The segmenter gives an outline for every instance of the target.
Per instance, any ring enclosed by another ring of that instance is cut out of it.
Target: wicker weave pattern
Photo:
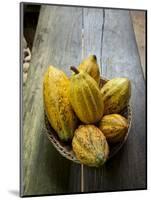
[[[48,120],[46,114],[45,117],[45,125],[44,132],[50,141],[60,154],[66,158],[76,163],[80,163],[77,159],[73,151],[72,152],[71,142],[65,143],[61,141],[57,135],[57,134],[51,126]],[[129,104],[121,113],[126,119],[127,117],[128,123],[128,130],[123,140],[123,141],[118,143],[113,146],[110,146],[110,150],[109,159],[112,157],[119,151],[126,141],[128,137],[130,131],[132,118],[131,108]],[[100,83],[100,87],[105,84],[108,80],[106,78],[102,77],[101,78]]]

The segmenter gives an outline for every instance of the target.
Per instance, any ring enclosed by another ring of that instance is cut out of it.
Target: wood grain
[[[49,64],[53,65],[61,69],[69,75],[70,74],[69,65],[77,65],[79,60],[81,60],[81,40],[82,18],[82,8],[75,8],[48,6],[42,6],[32,52],[32,59],[28,76],[27,84],[23,92],[23,158],[23,180],[22,195],[56,194],[63,193],[80,192],[80,166],[73,163],[64,158],[55,150],[46,137],[43,132],[44,120],[42,86],[43,75]]]
[[[131,80],[132,86],[132,95],[131,100],[133,116],[132,117],[132,127],[127,142],[117,155],[107,162],[103,167],[99,169],[95,169],[86,167],[84,169],[84,173],[85,191],[113,191],[117,190],[138,189],[142,189],[146,188],[146,156],[145,152],[146,144],[146,128],[145,121],[146,123],[145,115],[146,117],[145,108],[145,86],[143,76],[141,69],[140,61],[130,17],[128,11],[112,10],[105,10],[103,35],[102,44],[102,74],[108,78],[112,78],[118,76],[127,77]],[[96,18],[99,24],[100,19]],[[91,27],[90,30],[91,33]]]
[[[103,17],[103,10],[101,9],[87,8],[83,8],[83,56],[84,58],[92,54],[96,55],[99,65],[101,65],[101,53],[102,35]],[[100,69],[101,71],[101,66]]]

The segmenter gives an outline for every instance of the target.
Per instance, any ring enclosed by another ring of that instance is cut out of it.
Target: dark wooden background
[[[42,5],[41,8],[32,51],[32,58],[27,83],[22,90],[22,114],[21,149],[21,195],[25,196],[32,195],[54,194],[75,193],[79,193],[83,187],[83,192],[93,192],[140,189],[146,189],[146,93],[146,89],[141,67],[141,65],[130,15],[128,10],[75,7],[55,6]],[[103,166],[97,169],[83,166],[83,175],[81,178],[81,165],[76,164],[62,157],[54,148],[43,133],[44,119],[43,107],[42,84],[43,75],[49,64],[56,66],[62,70],[68,75],[71,75],[69,66],[73,65],[77,66],[81,61],[81,59],[86,57],[90,54],[95,54],[101,67],[102,75],[108,78],[123,76],[127,77],[131,80],[132,86],[132,95],[131,99],[132,111],[132,127],[127,141],[123,147],[116,156],[111,159]],[[23,9],[23,3],[20,8]]]

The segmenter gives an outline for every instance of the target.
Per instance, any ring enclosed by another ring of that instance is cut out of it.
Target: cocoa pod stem
[[[79,71],[76,67],[72,66],[71,65],[70,69],[77,74],[79,73]]]

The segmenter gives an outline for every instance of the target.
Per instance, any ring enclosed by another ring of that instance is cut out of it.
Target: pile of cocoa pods
[[[44,110],[51,125],[62,142],[70,142],[74,153],[79,162],[89,166],[98,167],[104,164],[109,157],[110,149],[110,144],[116,144],[124,139],[129,127],[127,119],[120,113],[128,106],[131,94],[131,85],[130,80],[126,77],[116,77],[109,80],[100,86],[101,75],[100,68],[97,62],[97,58],[95,55],[91,55],[81,62],[78,67],[71,66],[72,74],[69,78],[63,71],[59,70],[59,67],[49,66],[44,76],[43,87]]]

